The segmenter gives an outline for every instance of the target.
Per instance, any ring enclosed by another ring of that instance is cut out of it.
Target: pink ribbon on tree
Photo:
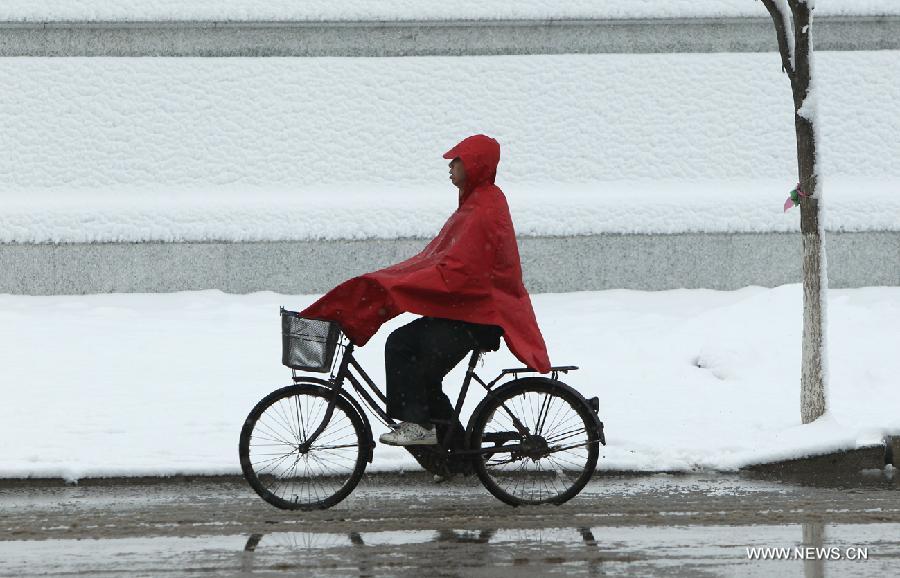
[[[790,209],[800,204],[800,199],[805,198],[810,196],[810,194],[803,192],[800,187],[800,183],[798,183],[794,189],[790,191],[790,195],[784,204],[784,212],[786,212]]]

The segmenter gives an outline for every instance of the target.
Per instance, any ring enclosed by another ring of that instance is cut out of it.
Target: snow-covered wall
[[[767,15],[765,8],[756,0],[518,0],[514,2],[499,0],[382,0],[375,2],[367,0],[266,0],[114,0],[4,0],[0,7],[0,20],[257,20],[365,20],[524,19],[695,17],[734,17]],[[819,15],[875,15],[900,14],[900,6],[896,0],[818,0],[815,11]]]
[[[442,153],[463,136],[480,131],[497,137],[504,149],[500,178],[505,182],[574,182],[638,179],[728,179],[790,176],[796,167],[790,87],[776,54],[585,55],[383,59],[7,59],[0,61],[0,176],[0,193],[27,189],[158,190],[200,189],[224,186],[289,190],[327,183],[432,183],[446,179]],[[900,52],[819,53],[817,60],[821,95],[823,171],[828,174],[900,177]]]
[[[791,230],[794,223],[776,212],[797,175],[789,83],[775,54],[584,55],[382,59],[0,59],[0,241],[247,240],[426,235],[453,206],[442,153],[466,134],[482,132],[496,136],[504,147],[498,181],[511,194],[530,189],[534,207],[516,224],[531,235],[560,234],[561,215],[590,214],[561,233]],[[895,51],[817,54],[821,99],[823,172],[852,194],[858,178],[878,181],[877,190],[890,200],[900,179],[900,55]],[[849,194],[834,229],[863,230],[896,222],[868,197],[857,206]],[[342,208],[340,223],[313,219],[310,227],[271,226],[279,195],[296,211]],[[663,206],[692,205],[703,210],[647,217],[647,194],[670,195]],[[736,219],[728,198],[775,209],[775,215]],[[373,226],[371,210],[401,203],[409,212]],[[777,188],[772,198],[754,197],[756,190],[770,191]],[[876,190],[859,182],[861,196]],[[721,203],[710,190],[721,190]]]
[[[0,196],[0,243],[52,243],[225,241],[236,242],[360,240],[366,239],[431,238],[456,207],[457,192],[447,182],[429,186],[383,187],[344,184],[289,192],[244,192],[212,190],[206,192],[170,194],[146,192],[119,194],[45,192]],[[798,231],[800,211],[781,212],[792,181],[788,178],[780,180],[667,182],[653,181],[598,182],[572,186],[553,182],[504,185],[519,237],[564,237],[605,234],[751,233],[785,233]],[[888,180],[834,177],[825,180],[827,197],[826,230],[839,232],[900,231],[900,179]]]

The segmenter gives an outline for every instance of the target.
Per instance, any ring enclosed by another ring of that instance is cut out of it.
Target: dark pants
[[[388,337],[385,348],[385,358],[387,397],[387,413],[392,418],[431,427],[432,423],[438,423],[438,436],[442,435],[453,416],[453,406],[448,398],[442,391],[442,380],[472,349],[494,350],[499,347],[499,338],[502,333],[498,327],[430,317],[422,317],[393,331]]]

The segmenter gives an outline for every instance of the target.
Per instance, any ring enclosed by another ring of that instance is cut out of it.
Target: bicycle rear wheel
[[[502,386],[486,399],[474,415],[470,436],[470,447],[474,449],[491,449],[496,451],[478,455],[475,460],[476,473],[486,489],[503,502],[514,506],[546,503],[561,504],[578,494],[592,477],[599,455],[599,437],[590,407],[577,394],[550,380],[542,378],[526,378]]]
[[[350,403],[342,397],[338,397],[332,416],[326,427],[311,446],[304,452],[303,444],[323,421],[333,391],[310,383],[285,387],[269,394],[255,406],[246,419],[240,435],[239,452],[242,470],[249,484],[267,503],[282,509],[305,510],[329,508],[342,500],[357,486],[366,466],[365,449],[368,442],[362,419]]]

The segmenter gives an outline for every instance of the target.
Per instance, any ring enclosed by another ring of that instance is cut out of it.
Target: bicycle
[[[352,493],[373,457],[375,442],[363,402],[385,426],[396,424],[385,412],[387,398],[353,356],[354,346],[334,322],[302,318],[298,313],[281,308],[282,336],[282,363],[291,368],[293,383],[268,394],[250,411],[241,431],[239,445],[240,464],[245,478],[261,499],[278,508],[294,511],[331,508]],[[526,368],[504,369],[490,382],[483,381],[474,370],[485,350],[473,350],[451,421],[437,422],[440,445],[405,447],[426,470],[438,475],[475,473],[487,490],[501,501],[514,506],[530,504],[562,504],[577,495],[590,480],[599,458],[599,444],[606,444],[598,397],[588,399],[558,379],[559,374],[579,369],[575,366],[552,366],[551,377],[519,376],[536,371]],[[472,380],[481,385],[487,393],[472,413],[460,440],[459,417]],[[305,375],[299,372],[330,373],[327,379]],[[513,380],[498,383],[511,375]]]

